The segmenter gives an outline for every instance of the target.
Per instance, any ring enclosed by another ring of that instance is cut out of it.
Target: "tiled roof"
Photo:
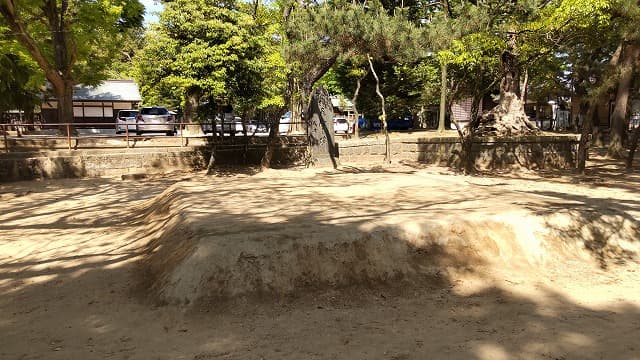
[[[138,86],[133,80],[106,80],[99,85],[94,87],[79,85],[74,87],[74,91],[73,100],[86,100],[109,101],[141,101],[141,97]]]

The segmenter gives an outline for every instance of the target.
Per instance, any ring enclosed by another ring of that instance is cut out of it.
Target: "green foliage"
[[[240,4],[233,2],[222,4],[204,0],[199,1],[177,0],[166,4],[158,25],[149,30],[146,35],[146,46],[135,56],[136,78],[140,84],[145,103],[159,103],[177,105],[185,100],[186,96],[195,94],[199,98],[213,101],[220,105],[233,104],[237,110],[273,106],[283,103],[276,94],[280,90],[278,77],[283,64],[282,59],[273,48],[272,39],[273,27],[261,25],[255,18],[241,10]],[[271,84],[263,87],[267,72],[272,74]]]
[[[0,95],[0,112],[8,110],[20,109],[21,110],[32,110],[39,101],[39,86],[42,82],[43,78],[42,73],[38,71],[36,64],[22,52],[14,46],[10,46],[5,43],[0,42]]]
[[[362,82],[361,94],[358,99],[358,110],[374,118],[379,111],[378,98],[374,91],[375,85],[372,77],[365,77],[370,71],[366,56],[372,56],[380,70],[381,86],[383,93],[390,94],[389,105],[402,113],[416,106],[425,93],[420,83],[427,74],[418,74],[416,65],[429,56],[429,49],[424,30],[415,25],[420,18],[417,3],[410,9],[397,8],[390,3],[370,2],[365,6],[359,3],[333,1],[295,9],[291,14],[286,24],[286,41],[285,56],[293,74],[308,92],[316,79],[333,93],[352,98],[358,78],[364,78]]]
[[[138,51],[144,47],[144,30],[141,28],[132,28],[128,29],[125,29],[116,35],[119,39],[117,48],[113,55],[112,60],[107,73],[108,78],[115,79],[129,79],[133,78],[135,73],[133,60]]]
[[[32,110],[39,102],[39,97],[40,87],[44,82],[44,77],[42,72],[38,66],[16,41],[3,39],[0,36],[0,95],[0,112],[13,109]],[[0,33],[8,31],[8,29],[0,27]]]
[[[50,67],[65,73],[69,67],[71,77],[77,82],[88,84],[94,84],[105,78],[106,71],[119,44],[121,38],[119,34],[126,29],[141,26],[143,7],[137,0],[105,0],[96,2],[90,1],[68,1],[68,9],[63,9],[61,4],[55,2],[50,6],[52,0],[19,0],[15,1],[1,0],[0,7],[6,24],[13,22],[19,23],[34,42],[39,52]],[[24,45],[24,39],[17,36],[17,31],[13,28],[5,33],[5,37],[14,38]],[[66,49],[66,59],[60,58],[60,53],[56,53],[55,48],[61,46]],[[55,36],[55,31],[63,31],[68,41],[62,43],[61,38]],[[58,19],[57,30],[51,31],[57,27],[51,23],[52,16]],[[9,19],[9,5],[14,11],[15,18]]]

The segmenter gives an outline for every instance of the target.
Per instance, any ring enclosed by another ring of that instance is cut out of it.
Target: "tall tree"
[[[119,39],[118,33],[125,28],[141,26],[144,7],[136,0],[115,0],[95,1],[61,0],[0,0],[0,16],[9,31],[1,35],[15,39],[20,43],[42,70],[53,89],[58,101],[58,120],[73,122],[73,85],[77,83],[94,84],[103,78]]]
[[[629,120],[628,102],[630,97],[630,93],[634,77],[637,72],[637,67],[640,56],[640,31],[637,26],[640,21],[640,2],[636,0],[619,0],[614,2],[611,10],[612,16],[612,24],[618,29],[619,43],[622,47],[622,53],[617,72],[618,85],[616,91],[615,105],[611,116],[610,131],[610,141],[608,149],[608,155],[615,158],[623,158],[625,155],[625,145],[627,141],[627,132]]]
[[[232,1],[221,3],[204,0],[195,1],[177,0],[166,3],[158,25],[153,27],[146,35],[147,44],[136,56],[136,77],[141,86],[142,95],[147,103],[168,102],[184,106],[185,121],[193,121],[198,103],[203,100],[215,103],[219,106],[236,105],[249,103],[255,105],[261,103],[264,92],[262,86],[264,75],[265,36],[256,32],[256,22],[252,15],[240,10],[240,2]]]

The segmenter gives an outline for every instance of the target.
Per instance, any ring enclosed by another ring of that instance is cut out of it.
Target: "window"
[[[135,117],[138,113],[138,111],[134,110],[122,110],[120,111],[119,112],[119,117]]]
[[[141,110],[141,114],[144,115],[167,115],[169,111],[165,108],[161,107],[151,107],[149,108],[144,108]]]

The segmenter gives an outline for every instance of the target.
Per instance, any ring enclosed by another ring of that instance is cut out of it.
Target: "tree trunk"
[[[584,174],[588,152],[588,141],[592,131],[593,121],[595,116],[597,112],[597,103],[592,103],[588,104],[588,108],[582,124],[581,135],[578,149],[577,168],[577,172],[580,174]]]
[[[620,78],[617,90],[614,109],[611,120],[610,139],[608,150],[608,155],[615,158],[623,158],[625,154],[625,150],[624,146],[627,139],[627,109],[630,90],[633,81],[634,65],[640,55],[640,46],[636,44],[626,45],[623,51],[623,57],[620,70]]]
[[[74,123],[73,102],[73,82],[69,80],[65,80],[62,85],[54,84],[54,91],[58,100],[57,109],[58,123]],[[76,129],[72,125],[68,127],[71,134],[77,134]],[[66,134],[67,127],[58,129],[62,134]]]
[[[217,122],[215,118],[215,116],[212,121],[213,137],[212,135],[210,139],[211,143],[211,152],[209,161],[207,167],[207,175],[211,175],[213,174],[213,170],[215,166],[216,159],[215,154],[216,156],[216,149],[217,139],[216,134]]]
[[[198,96],[197,92],[192,91],[188,91],[185,95],[185,104],[183,114],[183,118],[184,122],[189,122],[187,123],[193,122],[195,118],[195,114],[198,104]]]
[[[500,97],[499,104],[486,114],[479,119],[478,126],[475,133],[486,135],[498,136],[521,135],[529,133],[535,133],[539,130],[536,125],[529,121],[524,109],[524,103],[521,97],[522,94],[520,80],[520,66],[515,52],[516,44],[516,34],[511,34],[508,43],[509,49],[503,52],[501,56],[501,61],[502,77],[500,85]]]
[[[373,75],[376,81],[376,94],[380,97],[381,101],[382,119],[382,130],[385,137],[385,163],[391,163],[390,139],[388,131],[386,116],[385,103],[385,99],[380,90],[380,84],[379,79],[375,70],[372,62],[372,58],[367,53],[367,58]]]
[[[447,66],[444,62],[441,65],[441,93],[439,111],[438,126],[437,131],[442,134],[445,130],[446,105],[447,93]]]
[[[632,137],[630,141],[630,148],[626,164],[626,169],[628,170],[632,170],[634,157],[637,147],[638,143],[638,140],[640,136],[640,126],[638,126],[634,128],[634,129]]]
[[[271,127],[269,135],[265,152],[261,161],[261,170],[263,171],[271,167],[272,157],[273,159],[274,148],[276,144],[276,140],[278,135],[280,118],[276,116],[272,123],[271,122]]]
[[[198,124],[190,124],[195,122],[196,118],[196,113],[200,97],[199,91],[195,91],[187,91],[185,95],[185,104],[184,108],[183,117],[181,121],[188,124],[180,125],[181,130],[183,128],[186,135],[197,135],[201,136],[203,135],[201,126]],[[213,130],[215,134],[215,127]]]
[[[357,81],[356,88],[354,92],[354,95],[352,99],[352,104],[354,112],[355,119],[354,130],[354,135],[357,140],[359,137],[359,116],[357,108],[357,100],[358,96],[361,86],[361,78],[358,78]]]

